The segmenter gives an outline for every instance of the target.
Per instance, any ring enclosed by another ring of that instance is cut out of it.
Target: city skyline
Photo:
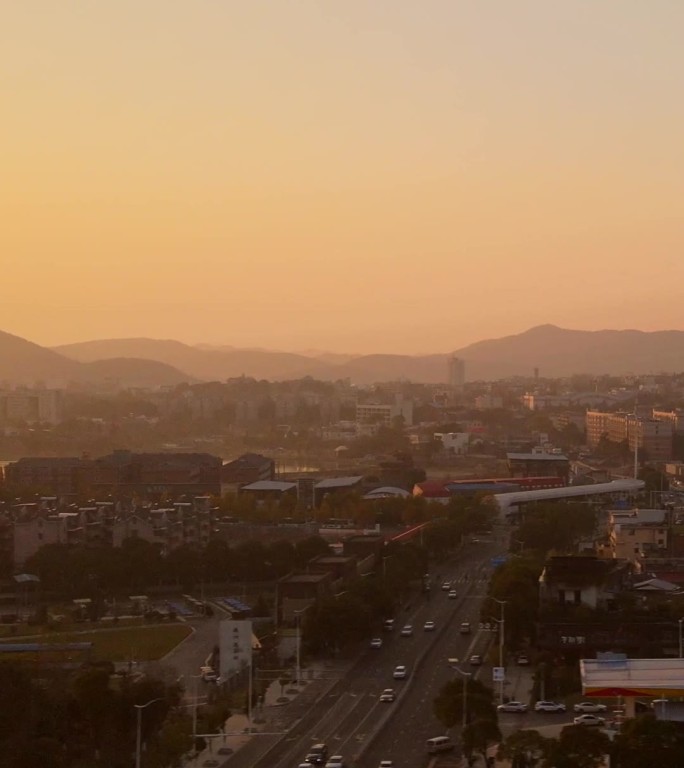
[[[313,349],[353,354],[445,352],[547,323],[580,330],[637,328],[646,331],[683,328],[678,287],[683,277],[681,204],[684,194],[684,54],[678,41],[684,6],[674,2],[583,2],[551,4],[536,0],[417,4],[409,1],[191,4],[154,0],[85,6],[41,1],[8,8],[0,35],[0,63],[7,79],[7,113],[0,152],[5,182],[0,188],[4,261],[0,329],[48,346],[98,339],[143,337],[292,351]]]

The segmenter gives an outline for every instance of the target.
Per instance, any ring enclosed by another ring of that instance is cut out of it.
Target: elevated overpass
[[[535,502],[552,501],[559,501],[573,499],[588,499],[592,497],[613,497],[622,498],[634,496],[644,489],[645,485],[644,481],[636,479],[620,479],[608,482],[589,485],[573,486],[496,494],[493,497],[500,511],[501,515],[505,518],[518,513],[521,505]]]

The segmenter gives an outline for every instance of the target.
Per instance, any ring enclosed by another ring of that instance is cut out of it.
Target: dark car
[[[324,765],[328,758],[328,747],[323,743],[318,743],[311,746],[306,757],[306,760],[314,765]]]

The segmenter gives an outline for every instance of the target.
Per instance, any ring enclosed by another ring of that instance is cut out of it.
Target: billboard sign
[[[252,622],[248,620],[222,620],[219,627],[220,675],[224,680],[252,665]]]

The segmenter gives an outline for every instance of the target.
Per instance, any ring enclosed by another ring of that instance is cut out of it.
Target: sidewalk
[[[534,668],[530,666],[515,666],[511,668],[507,677],[509,684],[506,688],[506,694],[510,699],[520,701],[531,705],[534,691]]]
[[[302,671],[303,680],[298,684],[291,683],[282,687],[279,681],[272,682],[266,690],[263,702],[256,706],[252,713],[252,733],[250,734],[248,716],[243,713],[231,715],[225,722],[223,736],[219,735],[208,744],[207,748],[186,763],[186,768],[201,768],[209,761],[217,761],[211,764],[233,768],[252,768],[316,703],[340,678],[347,665],[329,662],[317,662]]]

